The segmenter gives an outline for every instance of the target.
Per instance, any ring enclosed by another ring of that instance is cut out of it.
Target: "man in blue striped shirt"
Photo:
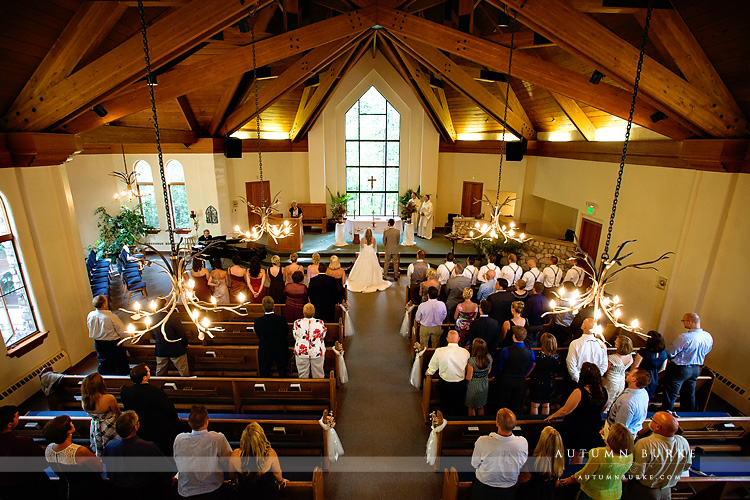
[[[695,385],[706,355],[711,351],[713,343],[712,335],[700,328],[700,317],[695,313],[686,313],[681,320],[684,326],[688,331],[683,333],[669,345],[667,351],[670,361],[665,373],[663,382],[664,386],[664,402],[662,409],[666,411],[672,411],[678,392],[680,395],[680,410],[687,412],[695,411]]]

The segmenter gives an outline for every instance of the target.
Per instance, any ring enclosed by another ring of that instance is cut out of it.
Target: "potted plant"
[[[416,207],[410,203],[412,198],[412,194],[415,193],[419,199],[421,198],[420,193],[421,186],[415,191],[410,188],[399,198],[400,216],[402,220],[407,221],[411,219],[412,214],[416,211]]]
[[[354,199],[353,195],[346,193],[342,195],[339,191],[334,195],[328,187],[327,189],[331,198],[331,210],[332,218],[337,220],[338,222],[342,222],[347,211],[347,206],[348,202]]]
[[[146,231],[153,228],[146,224],[140,210],[140,204],[133,209],[126,206],[120,206],[120,213],[114,216],[108,213],[105,207],[99,207],[93,212],[99,219],[97,225],[100,231],[99,238],[95,245],[88,247],[93,248],[97,251],[98,257],[105,257],[115,258],[125,245],[131,246],[144,237]]]

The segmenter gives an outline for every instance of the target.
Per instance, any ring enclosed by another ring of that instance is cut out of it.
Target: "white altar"
[[[359,217],[347,218],[345,224],[345,233],[349,241],[354,241],[355,234],[359,234],[360,238],[364,236],[365,231],[369,228],[372,229],[373,234],[382,234],[388,226],[387,222],[391,217],[377,217],[379,216],[374,217],[374,228],[373,225],[373,216],[367,217]],[[402,231],[402,221],[400,217],[392,217],[394,221],[394,227]]]

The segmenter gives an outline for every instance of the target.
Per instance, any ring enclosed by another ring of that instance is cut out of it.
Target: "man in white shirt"
[[[515,286],[515,283],[521,278],[523,273],[523,269],[517,264],[517,256],[511,252],[508,256],[508,265],[504,266],[501,270],[501,277],[507,280],[509,286]]]
[[[491,270],[495,272],[496,276],[499,270],[495,263],[496,261],[496,254],[492,254],[488,256],[488,263],[480,268],[477,277],[477,281],[483,283],[487,281],[486,275],[487,271]]]
[[[478,269],[474,265],[475,257],[469,256],[466,261],[466,265],[463,272],[463,275],[471,279],[471,284],[472,286],[476,285],[478,273]]]
[[[581,367],[584,362],[589,362],[595,364],[599,369],[601,376],[605,373],[608,367],[607,352],[605,344],[591,331],[595,324],[593,318],[586,318],[582,325],[583,335],[570,343],[567,359],[567,365],[571,378],[577,383],[579,379],[580,371]]]
[[[534,283],[539,282],[543,282],[544,278],[543,277],[542,271],[537,268],[537,261],[533,258],[528,259],[529,270],[523,274],[522,278],[526,283],[525,290],[530,291],[534,288]]]
[[[87,324],[89,331],[89,337],[93,339],[98,362],[98,372],[103,375],[128,375],[130,371],[125,350],[118,342],[122,339],[129,337],[125,334],[123,322],[108,309],[108,301],[104,295],[97,295],[92,302],[95,309],[87,315]]]
[[[515,499],[516,485],[520,472],[528,457],[528,442],[524,437],[514,436],[512,432],[516,424],[516,418],[512,411],[504,408],[498,411],[496,416],[497,432],[481,437],[476,441],[471,461],[472,466],[476,469],[474,481],[472,485],[472,498]]]
[[[446,284],[448,280],[455,275],[456,269],[454,261],[454,254],[451,252],[449,252],[446,257],[446,262],[439,265],[436,271],[438,280],[441,286]]]
[[[580,254],[575,254],[577,255],[568,259],[573,265],[566,273],[563,281],[570,281],[574,283],[577,288],[579,288],[583,286],[585,276],[585,272],[582,266],[584,261]]]
[[[552,292],[559,287],[562,281],[563,273],[557,265],[558,259],[554,254],[549,260],[548,266],[544,268],[542,272],[544,281],[545,290],[544,294],[546,297],[551,299],[553,296]]]
[[[466,415],[465,396],[466,385],[465,376],[466,365],[470,356],[469,351],[459,346],[459,336],[457,331],[450,330],[447,337],[448,346],[436,349],[430,361],[426,374],[430,375],[439,374],[438,388],[440,395],[440,409],[444,415]]]

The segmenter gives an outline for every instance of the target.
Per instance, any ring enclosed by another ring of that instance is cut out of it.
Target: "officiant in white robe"
[[[431,239],[434,226],[434,208],[429,195],[425,195],[420,210],[420,214],[418,230],[418,236],[427,239]]]
[[[419,222],[420,214],[421,202],[419,198],[415,192],[412,192],[411,199],[409,203],[414,209],[411,215],[411,222],[415,231],[419,231]]]

